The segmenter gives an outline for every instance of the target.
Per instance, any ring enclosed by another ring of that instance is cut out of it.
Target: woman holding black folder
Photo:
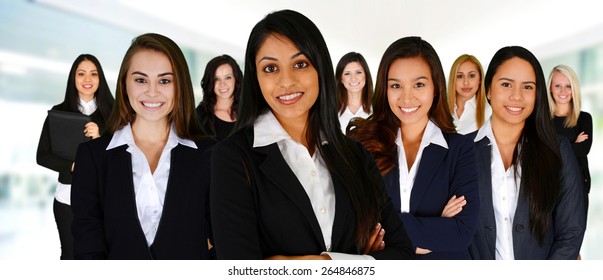
[[[108,119],[114,103],[114,99],[107,84],[102,67],[97,58],[89,54],[80,54],[73,63],[68,78],[64,101],[51,109],[54,110],[76,113],[90,116],[91,121],[81,128],[84,136],[94,139],[99,137]],[[59,176],[54,198],[53,210],[61,244],[61,259],[73,259],[73,239],[71,231],[71,225],[73,218],[70,199],[72,175],[74,161],[54,154],[51,149],[51,132],[49,128],[48,117],[44,123],[37,150],[37,163],[42,166],[58,172]]]
[[[159,34],[149,33],[136,37],[126,53],[119,72],[116,90],[116,104],[107,126],[107,133],[98,139],[80,144],[77,153],[72,192],[74,217],[73,230],[75,243],[74,250],[76,259],[209,259],[208,240],[210,235],[209,214],[209,154],[204,152],[215,142],[203,136],[196,120],[193,88],[187,64],[182,51],[171,39]]]

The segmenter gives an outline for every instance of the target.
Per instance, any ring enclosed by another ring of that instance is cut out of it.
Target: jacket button
[[[524,226],[521,224],[519,224],[515,226],[516,231],[521,232],[524,230]]]

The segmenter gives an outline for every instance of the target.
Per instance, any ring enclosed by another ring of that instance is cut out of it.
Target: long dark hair
[[[348,101],[348,96],[347,91],[342,82],[342,78],[341,78],[343,71],[348,64],[355,61],[361,65],[365,74],[365,85],[362,91],[362,109],[368,113],[371,111],[371,104],[373,96],[373,86],[372,77],[366,61],[360,53],[354,52],[349,52],[343,56],[337,64],[335,73],[337,88],[337,95],[338,97],[337,104],[340,116],[345,111]]]
[[[203,98],[199,105],[199,109],[203,112],[206,117],[200,121],[202,129],[208,130],[207,133],[214,136],[216,134],[214,122],[214,107],[217,101],[215,90],[214,92],[215,79],[214,79],[217,68],[222,65],[229,65],[232,69],[235,82],[235,87],[233,93],[233,101],[231,108],[230,115],[231,119],[237,119],[239,98],[240,98],[241,89],[243,74],[237,62],[230,55],[223,54],[212,59],[207,63],[204,74],[201,81],[201,86],[203,90]]]
[[[152,50],[160,52],[166,55],[172,66],[174,74],[174,85],[175,89],[173,110],[168,115],[169,122],[173,122],[176,134],[182,138],[195,140],[205,138],[199,127],[195,111],[194,94],[190,74],[186,60],[181,50],[175,42],[166,36],[154,33],[147,33],[134,38],[124,57],[120,68],[116,90],[116,107],[113,111],[107,127],[107,133],[113,133],[121,128],[125,125],[134,121],[136,114],[129,101],[126,83],[127,76],[133,55],[139,51],[144,50]]]
[[[541,245],[542,244],[554,210],[560,191],[561,158],[554,125],[550,117],[550,112],[547,98],[547,88],[542,68],[536,57],[528,50],[519,46],[510,46],[498,50],[490,62],[484,81],[486,92],[490,92],[493,77],[501,64],[510,59],[517,57],[530,63],[535,73],[536,81],[536,100],[534,110],[526,120],[523,130],[514,150],[512,161],[512,165],[521,164],[521,193],[529,202],[531,232]]]
[[[362,143],[371,153],[381,173],[385,174],[391,170],[398,161],[396,139],[397,132],[401,125],[400,121],[390,108],[387,93],[388,88],[387,84],[390,66],[398,59],[419,57],[425,61],[429,66],[434,85],[434,98],[429,113],[429,119],[444,132],[451,133],[456,132],[446,99],[446,82],[444,72],[439,58],[433,47],[427,42],[419,37],[404,37],[392,43],[384,53],[378,69],[373,107],[373,115],[366,120],[359,119],[352,121],[348,127],[353,129],[347,132],[350,137]]]
[[[310,110],[307,122],[307,132],[306,137],[309,147],[317,147],[318,151],[324,160],[329,171],[340,179],[344,184],[350,197],[356,216],[356,237],[357,245],[364,246],[367,242],[371,230],[380,220],[380,205],[384,196],[382,189],[383,181],[381,177],[367,169],[360,147],[347,139],[341,132],[336,109],[336,87],[331,59],[324,39],[319,30],[313,22],[305,16],[295,11],[287,10],[281,10],[267,15],[264,19],[257,23],[251,32],[247,46],[245,58],[245,74],[243,80],[243,91],[240,102],[238,119],[235,130],[245,127],[252,127],[257,117],[271,109],[262,95],[257,76],[256,54],[266,38],[272,34],[278,34],[286,37],[292,41],[296,46],[310,61],[318,73],[319,85],[319,93],[316,101]],[[328,144],[322,145],[325,140]]]
[[[99,80],[98,88],[94,95],[96,99],[97,109],[105,122],[109,119],[115,100],[110,90],[104,74],[104,72],[100,63],[96,57],[90,54],[80,54],[75,60],[72,65],[68,78],[65,95],[63,103],[59,106],[62,111],[79,112],[78,105],[79,107],[79,96],[77,88],[76,89],[75,78],[77,69],[81,62],[86,61],[90,61],[96,66],[98,74]]]

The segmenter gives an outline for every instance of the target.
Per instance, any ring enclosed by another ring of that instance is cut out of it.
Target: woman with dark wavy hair
[[[237,124],[232,135],[216,145],[212,151],[210,201],[217,259],[330,259],[346,258],[379,259],[411,259],[413,255],[403,225],[397,218],[385,193],[383,181],[368,153],[358,144],[345,137],[341,132],[337,115],[334,73],[327,46],[318,28],[305,15],[289,10],[282,10],[270,14],[255,25],[250,34],[245,57],[245,74]]]
[[[512,46],[499,49],[490,62],[485,78],[486,95],[493,112],[491,119],[474,134],[480,189],[481,205],[478,229],[470,249],[473,259],[562,259],[575,260],[578,256],[585,232],[585,213],[582,179],[568,140],[557,136],[550,114],[545,79],[541,66],[536,57],[527,48]]]
[[[446,99],[446,85],[444,73],[437,53],[429,43],[419,37],[404,37],[391,44],[383,55],[377,74],[373,115],[366,120],[353,120],[348,136],[362,143],[371,153],[385,179],[388,193],[394,203],[395,209],[407,231],[418,259],[469,259],[468,247],[474,235],[479,207],[477,177],[472,139],[456,133]]]
[[[207,135],[213,136],[219,141],[225,139],[230,133],[234,127],[237,116],[237,111],[241,90],[243,74],[239,66],[231,56],[225,54],[214,58],[207,63],[201,83],[203,91],[203,99],[196,108],[197,116],[199,119],[201,127],[205,131]]]
[[[89,115],[91,119],[82,129],[82,134],[90,139],[95,139],[101,136],[114,104],[114,99],[108,85],[101,65],[97,58],[90,54],[81,54],[75,59],[70,70],[63,103],[51,107],[55,110]],[[73,159],[67,159],[53,153],[51,149],[50,132],[48,119],[45,119],[37,150],[37,164],[58,172],[59,176],[54,198],[53,210],[61,244],[61,259],[73,259],[73,239],[71,228],[73,217],[71,206],[71,186],[74,163]]]

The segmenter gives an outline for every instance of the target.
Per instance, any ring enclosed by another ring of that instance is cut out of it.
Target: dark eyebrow
[[[414,81],[415,81],[419,80],[424,79],[428,80],[429,79],[425,76],[421,76],[414,79]]]
[[[262,61],[263,60],[277,61],[279,60],[273,57],[267,56],[264,57],[259,60],[258,59],[258,63]],[[297,53],[291,56],[291,59],[293,59],[302,55],[305,55],[301,52]]]
[[[148,77],[148,75],[142,72],[138,71],[135,71],[131,73],[131,75],[135,75],[136,74],[141,75],[147,77]]]
[[[515,80],[508,78],[502,77],[504,78],[500,78],[499,81],[503,80],[511,82],[515,82]],[[525,84],[532,84],[536,85],[536,82],[534,81],[524,81],[520,83]]]
[[[149,76],[145,73],[139,71],[135,71],[130,74],[132,75],[136,74],[141,75],[147,77]],[[159,77],[161,77],[169,75],[173,75],[173,73],[169,72],[165,72],[167,73],[163,73],[156,75]]]

